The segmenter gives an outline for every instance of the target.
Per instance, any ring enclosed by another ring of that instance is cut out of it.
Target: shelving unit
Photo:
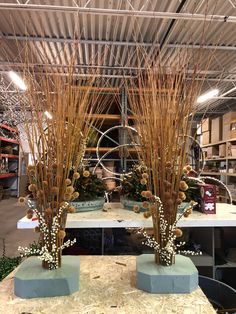
[[[0,178],[1,194],[1,198],[7,195],[8,196],[18,196],[18,181],[19,159],[19,142],[17,138],[18,136],[18,130],[9,126],[4,124],[0,124]]]

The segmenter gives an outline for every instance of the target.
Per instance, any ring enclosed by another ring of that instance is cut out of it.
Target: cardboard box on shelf
[[[236,157],[236,145],[231,145],[231,155],[232,157]]]
[[[219,157],[219,151],[218,147],[214,146],[209,146],[211,147],[207,147],[206,151],[207,153],[206,159],[207,157],[207,159],[212,158],[213,158],[214,155],[215,158]]]
[[[219,142],[221,140],[222,136],[222,118],[220,117],[218,117],[211,120],[211,141],[212,143]]]
[[[230,138],[233,139],[231,138],[236,138],[236,119],[232,119],[234,120],[231,120],[230,125]]]
[[[230,124],[232,120],[236,119],[236,111],[229,111],[229,112],[223,115],[222,122],[222,140],[225,140],[230,139]]]
[[[223,144],[219,145],[219,157],[221,158],[226,157],[226,144]]]
[[[202,144],[205,145],[210,143],[210,131],[209,131],[202,133]]]
[[[202,119],[201,128],[202,133],[209,131],[210,131],[211,127],[210,123],[210,119],[208,118],[207,118],[203,120]]]

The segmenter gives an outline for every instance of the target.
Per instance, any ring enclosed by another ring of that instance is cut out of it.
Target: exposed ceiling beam
[[[27,3],[28,4],[11,3],[0,3],[0,10],[11,10],[30,11],[43,12],[41,11],[50,12],[48,11],[57,12],[62,12],[84,14],[102,15],[117,16],[128,16],[140,18],[164,19],[187,20],[219,22],[236,23],[236,16],[215,15],[188,13],[161,12],[151,11],[128,10],[116,9],[112,9],[93,7],[68,6],[50,5],[33,4]]]
[[[51,38],[43,36],[33,36],[11,35],[7,35],[1,34],[1,38],[9,40],[22,41],[48,42],[63,43],[72,43],[70,44],[76,43],[94,45],[106,45],[110,46],[114,45],[116,46],[147,47],[160,47],[160,44],[156,43],[138,42],[115,41],[103,40],[78,39],[66,38],[54,38],[56,37]],[[219,50],[223,50],[236,51],[236,46],[228,46],[206,45],[192,44],[176,43],[170,43],[165,45],[165,47],[170,48],[179,48],[198,49]]]

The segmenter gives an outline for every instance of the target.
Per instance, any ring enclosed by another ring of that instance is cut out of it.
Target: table
[[[179,227],[194,228],[195,233],[194,238],[196,242],[201,244],[203,255],[199,256],[192,256],[191,258],[196,266],[200,267],[203,266],[211,267],[212,271],[212,277],[215,278],[217,269],[224,267],[236,267],[236,263],[232,264],[216,265],[215,256],[215,229],[219,227],[236,227],[236,206],[224,203],[216,203],[216,214],[206,214],[195,211],[187,218],[183,217],[181,219],[177,224]],[[107,212],[100,210],[81,213],[69,214],[67,219],[66,228],[101,228],[102,233],[101,236],[101,254],[104,254],[104,228],[152,228],[152,218],[145,219],[142,213],[138,214],[128,210],[123,209],[121,203],[111,203],[109,204],[105,204]],[[37,221],[24,217],[17,222],[17,227],[20,229],[31,229],[38,225]],[[198,228],[202,230],[199,232]]]
[[[151,218],[145,219],[142,213],[138,214],[128,210],[123,209],[121,203],[111,203],[109,204],[105,204],[107,212],[102,211],[102,210],[78,213],[68,214],[67,219],[66,228],[136,228],[141,227],[148,228],[152,227],[152,222]],[[216,208],[216,214],[206,214],[195,211],[187,218],[183,217],[178,224],[179,227],[223,227],[236,226],[236,206],[224,203],[217,203]],[[38,224],[37,220],[28,219],[24,217],[17,222],[17,229],[31,229],[37,226]]]
[[[81,256],[80,287],[79,291],[70,296],[60,297],[23,300],[13,295],[13,282],[14,272],[12,273],[0,283],[0,313],[14,314],[27,313],[38,314],[36,313],[79,314],[83,314],[87,313],[92,314],[112,313],[126,314],[157,314],[182,313],[211,314],[215,313],[213,308],[200,288],[190,294],[162,295],[155,295],[144,292],[135,288],[135,257],[131,256]]]

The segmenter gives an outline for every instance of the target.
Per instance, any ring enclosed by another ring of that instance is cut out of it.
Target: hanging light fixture
[[[214,89],[202,95],[197,98],[197,103],[202,103],[218,95],[219,94],[219,90],[218,89]]]
[[[24,90],[24,92],[27,88],[27,87],[23,80],[17,73],[13,71],[9,71],[9,76],[14,84],[22,90]]]

